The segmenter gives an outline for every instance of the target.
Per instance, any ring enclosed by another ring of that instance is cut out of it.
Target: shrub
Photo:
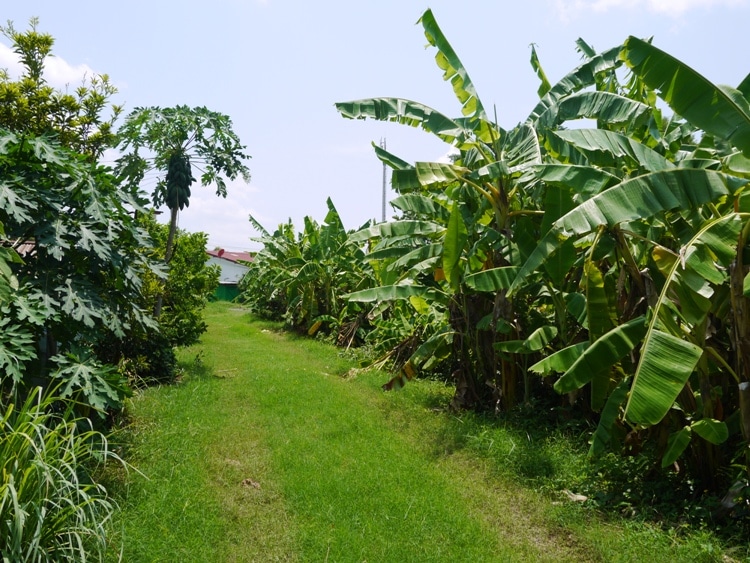
[[[89,419],[72,417],[72,405],[36,388],[18,408],[13,402],[2,406],[0,438],[0,551],[4,561],[73,561],[102,560],[107,547],[106,525],[116,508],[104,488],[92,480],[92,471],[110,459],[121,460],[110,451],[105,436],[92,429]]]

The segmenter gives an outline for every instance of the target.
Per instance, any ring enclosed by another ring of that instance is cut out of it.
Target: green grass
[[[567,454],[562,440],[543,441],[476,415],[454,416],[443,410],[451,391],[435,381],[418,381],[393,394],[379,391],[385,375],[370,372],[343,378],[353,365],[336,350],[315,341],[291,338],[225,304],[211,304],[206,315],[210,328],[201,345],[185,350],[181,357],[188,373],[183,383],[141,393],[129,406],[130,423],[124,431],[128,460],[148,476],[148,480],[131,473],[122,486],[123,510],[114,528],[124,543],[123,561],[626,561],[720,561],[719,545],[708,533],[665,532],[639,521],[608,521],[566,498],[556,484],[579,471],[580,456]]]

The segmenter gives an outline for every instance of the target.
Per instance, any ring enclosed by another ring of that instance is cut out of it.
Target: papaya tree
[[[196,180],[193,175],[194,166],[200,173],[200,185],[215,185],[217,196],[226,197],[226,179],[233,180],[239,177],[248,182],[251,177],[245,162],[250,156],[243,152],[245,148],[234,131],[230,117],[201,107],[176,106],[172,108],[147,107],[137,108],[128,115],[118,132],[119,148],[123,151],[132,150],[120,158],[117,168],[130,183],[139,184],[147,170],[156,170],[161,174],[151,196],[155,207],[166,205],[170,212],[170,228],[165,250],[165,263],[169,263],[172,257],[178,212],[189,206],[192,185]],[[162,299],[158,299],[154,311],[157,318],[161,310]],[[142,150],[148,151],[148,156],[141,155]]]
[[[133,216],[133,208],[143,209],[139,194],[120,185],[111,171],[62,146],[54,139],[18,134],[0,129],[0,172],[6,180],[0,188],[0,222],[3,226],[0,242],[5,258],[2,277],[11,284],[2,293],[3,330],[0,346],[3,391],[22,389],[54,379],[61,380],[63,394],[78,396],[81,403],[103,410],[118,406],[127,392],[127,385],[116,371],[102,365],[94,346],[104,340],[121,338],[132,326],[154,327],[153,319],[140,306],[141,281],[146,272],[159,272],[159,268],[139,250],[151,244],[147,233],[138,227]]]

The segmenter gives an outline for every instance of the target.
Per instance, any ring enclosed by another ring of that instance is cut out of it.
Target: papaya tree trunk
[[[170,210],[170,220],[169,231],[165,251],[165,263],[168,265],[172,258],[174,249],[174,241],[176,233],[178,208],[173,206]],[[163,304],[163,288],[157,297],[154,309],[154,317],[158,319],[160,315]]]

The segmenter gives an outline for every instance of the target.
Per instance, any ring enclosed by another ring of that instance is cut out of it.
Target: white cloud
[[[561,20],[568,21],[580,13],[587,11],[602,13],[618,9],[626,9],[632,11],[645,9],[651,12],[678,18],[690,11],[698,9],[710,9],[716,7],[734,7],[748,5],[749,0],[554,0],[554,6]]]
[[[0,68],[7,70],[12,77],[18,76],[21,72],[22,68],[17,54],[9,47],[3,44],[0,44]]]
[[[97,74],[87,64],[72,65],[60,57],[54,56],[48,56],[45,61],[44,77],[51,86],[59,89],[63,89],[67,86],[74,88],[80,85],[84,80],[89,79]],[[23,71],[23,67],[17,54],[8,45],[0,44],[0,68],[6,69],[12,78],[18,78]]]
[[[63,88],[68,85],[74,88],[97,74],[88,65],[83,64],[72,66],[63,59],[56,56],[46,58],[44,76],[50,85],[59,88]]]

